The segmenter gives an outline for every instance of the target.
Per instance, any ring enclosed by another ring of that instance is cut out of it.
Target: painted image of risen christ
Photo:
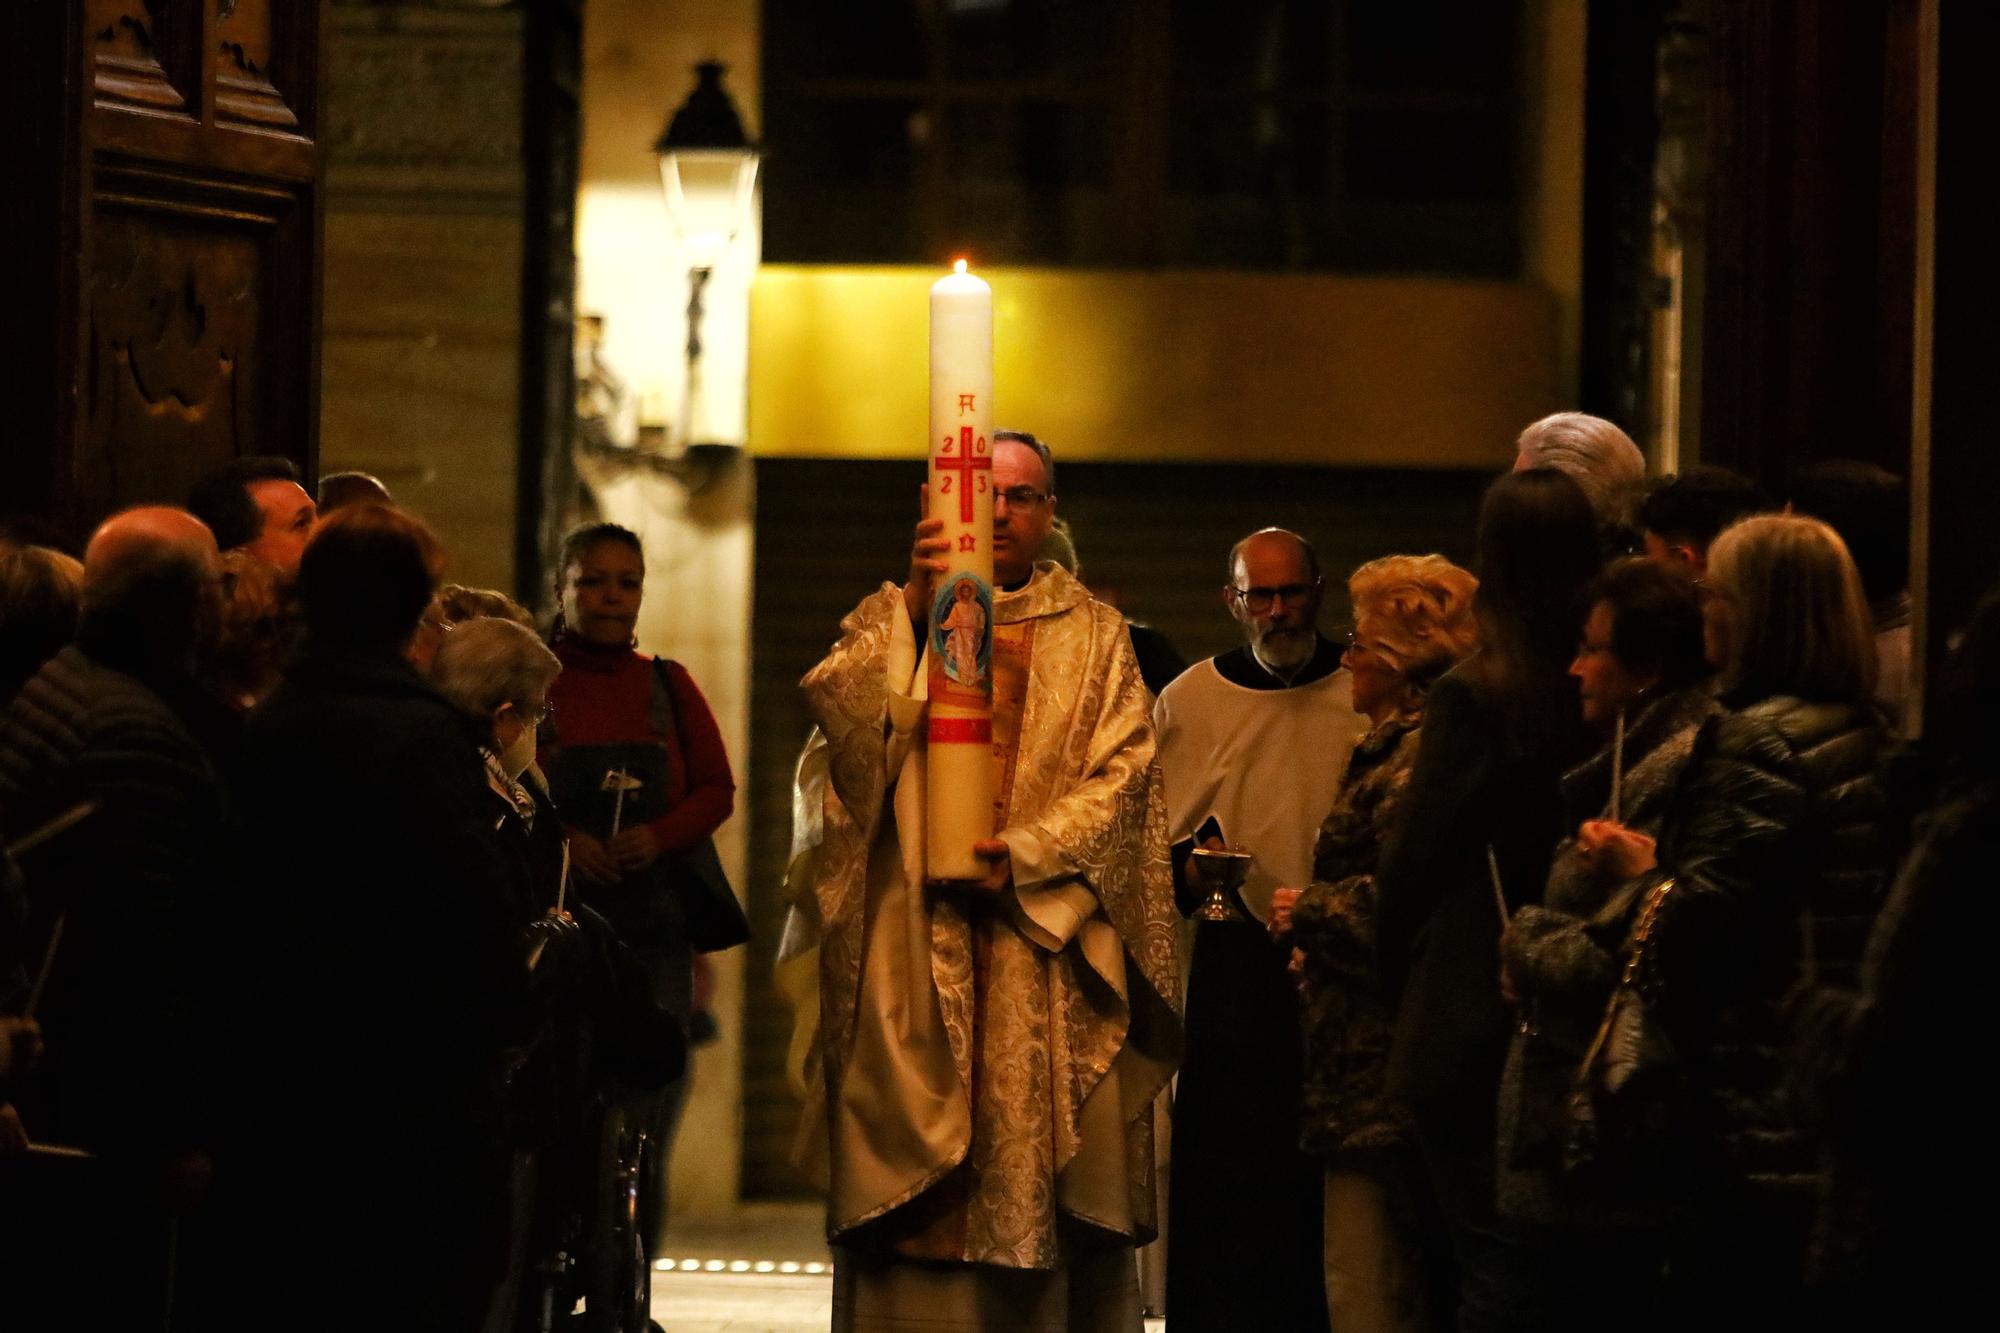
[[[978,688],[983,680],[979,665],[979,654],[987,626],[987,615],[975,596],[975,586],[968,580],[957,583],[954,592],[955,600],[950,611],[939,624],[946,632],[947,646],[954,678],[962,687]]]

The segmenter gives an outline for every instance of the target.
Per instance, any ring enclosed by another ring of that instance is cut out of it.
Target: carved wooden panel
[[[154,113],[196,114],[198,106],[200,16],[196,6],[171,0],[87,0],[86,27],[92,47],[96,98],[100,104]]]
[[[109,510],[138,501],[182,501],[201,472],[232,456],[250,452],[286,455],[312,472],[318,419],[321,156],[315,139],[321,0],[33,0],[0,48],[0,142],[16,140],[34,151],[9,152],[7,178],[28,198],[1,211],[10,219],[50,219],[16,231],[18,326],[49,351],[0,357],[0,396],[30,430],[32,458],[0,457],[0,510],[21,510],[75,541]],[[60,79],[39,73],[40,61],[65,71]],[[60,100],[62,116],[39,110]]]
[[[212,230],[207,219],[121,208],[100,208],[96,220],[90,281],[84,412],[88,425],[76,463],[78,490],[90,509],[143,499],[177,502],[203,472],[238,454],[260,452],[256,434],[259,302],[264,284],[258,237],[247,229]]]
[[[75,477],[79,498],[89,512],[138,499],[179,500],[202,472],[239,453],[280,453],[303,459],[310,426],[299,403],[300,322],[303,279],[296,262],[309,254],[309,211],[297,190],[282,183],[216,179],[164,164],[106,163],[99,168],[87,283],[82,418]]]
[[[309,9],[293,0],[218,0],[217,32],[216,117],[219,122],[310,132],[310,66],[300,60],[299,28],[301,11]]]

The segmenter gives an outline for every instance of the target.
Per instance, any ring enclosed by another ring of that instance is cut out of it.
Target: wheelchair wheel
[[[650,1138],[631,1115],[615,1114],[607,1118],[598,1235],[592,1267],[594,1279],[586,1301],[590,1327],[603,1333],[647,1333],[650,1317],[651,1268],[641,1223],[641,1185],[645,1172],[653,1168],[654,1148]]]

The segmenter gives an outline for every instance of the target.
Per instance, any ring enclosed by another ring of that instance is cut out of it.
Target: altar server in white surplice
[[[1285,949],[1271,941],[1264,926],[1276,887],[1311,882],[1313,841],[1366,721],[1353,711],[1349,674],[1339,666],[1344,645],[1324,639],[1316,627],[1323,589],[1316,554],[1304,537],[1268,528],[1243,539],[1231,552],[1225,602],[1244,632],[1245,647],[1195,665],[1167,686],[1156,703],[1155,720],[1181,911],[1191,912],[1206,892],[1187,872],[1187,850],[1212,816],[1229,843],[1249,849],[1257,858],[1242,895],[1252,920],[1197,923],[1186,1005],[1186,1049],[1175,1100],[1169,1210],[1167,1313],[1178,1329],[1266,1328],[1323,1331],[1327,1322],[1320,1268],[1322,1167],[1299,1150],[1301,1081],[1297,1007]]]

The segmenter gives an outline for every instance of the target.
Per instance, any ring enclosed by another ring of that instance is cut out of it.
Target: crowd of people
[[[1024,431],[994,437],[994,585],[948,588],[939,522],[918,522],[907,577],[861,602],[802,686],[816,728],[800,760],[783,966],[801,1003],[802,1159],[825,1173],[838,1328],[1133,1328],[1147,1305],[1181,1329],[1373,1333],[1926,1327],[1971,1289],[1974,1232],[1936,1201],[1975,1149],[1976,1061],[1962,1059],[1985,940],[1979,890],[2000,825],[1999,592],[1978,607],[1912,737],[1906,495],[1898,478],[1859,462],[1815,464],[1774,495],[1718,467],[1647,481],[1642,454],[1611,422],[1567,412],[1532,424],[1482,500],[1470,569],[1428,552],[1381,553],[1345,575],[1348,632],[1320,628],[1329,574],[1304,536],[1267,527],[1229,550],[1222,599],[1243,646],[1182,670],[1169,645],[1092,596],[1056,510],[1054,454]],[[748,936],[709,839],[734,808],[734,778],[713,716],[685,668],[635,651],[646,565],[638,536],[608,523],[572,533],[556,560],[549,631],[502,593],[444,585],[439,541],[372,478],[342,473],[310,495],[283,460],[244,459],[201,482],[184,508],[140,507],[106,519],[82,554],[0,543],[0,1251],[8,1328],[124,1326],[171,1308],[178,1328],[481,1329],[631,1328],[619,1303],[658,1237],[688,1045],[711,1031],[700,955]],[[925,873],[926,746],[965,739],[926,710],[946,685],[989,690],[999,789],[983,879],[936,881]]]
[[[1198,891],[1204,873],[1187,851],[1238,840],[1276,875],[1241,904],[1251,920],[1196,927],[1175,1132],[1166,1311],[1177,1327],[1363,1330],[1685,1330],[1933,1326],[1974,1280],[1967,1240],[1936,1206],[1948,1143],[1969,1143],[1973,1100],[1946,1054],[1966,1027],[1981,813],[1991,816],[1993,710],[1983,691],[2000,599],[1981,605],[1930,707],[1926,744],[1901,743],[1909,685],[1906,496],[1894,475],[1846,460],[1805,468],[1776,499],[1726,469],[1700,468],[1647,484],[1639,451],[1608,421],[1565,413],[1528,427],[1514,469],[1485,492],[1471,571],[1432,555],[1388,555],[1352,571],[1344,699],[1358,719],[1338,741],[1325,734],[1326,648],[1312,649],[1323,581],[1311,546],[1290,532],[1253,533],[1231,553],[1228,589],[1248,648],[1190,670],[1160,696],[1158,739],[1183,885]],[[1324,789],[1329,762],[1342,770],[1316,826],[1299,820],[1290,796]],[[1296,1012],[1276,1000],[1259,927],[1284,954]],[[1272,1032],[1301,1050],[1295,1083],[1268,1045]],[[1260,1181],[1253,1203],[1231,1183]]]
[[[1611,422],[1566,412],[1532,423],[1482,501],[1470,570],[1432,554],[1383,554],[1349,574],[1350,633],[1320,631],[1326,578],[1307,539],[1273,527],[1230,550],[1223,599],[1243,647],[1149,679],[1158,637],[1089,599],[1056,507],[1053,453],[1028,433],[996,433],[991,743],[1002,784],[982,878],[928,876],[925,754],[962,725],[928,719],[927,700],[977,675],[935,520],[918,522],[907,579],[859,603],[804,686],[817,729],[798,765],[784,965],[806,970],[802,1158],[823,1169],[835,1256],[834,1328],[1130,1328],[1148,1307],[1182,1330],[1653,1330],[1867,1326],[1953,1305],[1972,1269],[1965,1235],[1922,1205],[1946,1142],[1969,1142],[1971,1099],[1918,1091],[1967,995],[1973,932],[1953,934],[1973,824],[1992,799],[1989,708],[1977,687],[1998,602],[1980,608],[1919,744],[1901,738],[1910,710],[1907,493],[1893,474],[1846,460],[1801,469],[1778,496],[1717,467],[1648,482],[1642,453]]]
[[[203,479],[184,508],[141,506],[106,519],[78,560],[16,542],[0,549],[7,699],[0,735],[0,1033],[1,1325],[24,1329],[534,1329],[631,1325],[664,1213],[665,1173],[689,1047],[711,1029],[696,951],[738,944],[746,933],[708,840],[734,806],[734,783],[714,717],[684,668],[634,651],[645,574],[638,536],[611,523],[580,528],[560,553],[552,634],[502,592],[439,584],[445,555],[435,536],[371,477],[337,474],[310,495],[285,460],[248,458]]]

